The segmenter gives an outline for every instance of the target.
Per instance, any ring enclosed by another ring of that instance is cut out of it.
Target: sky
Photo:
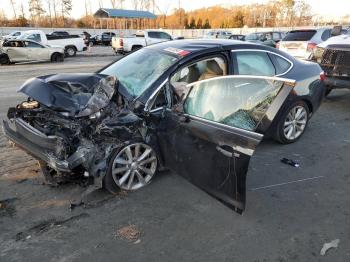
[[[311,5],[313,14],[331,18],[335,18],[350,14],[350,0],[305,0]],[[203,7],[207,7],[217,5],[235,5],[253,3],[263,3],[269,1],[267,0],[194,0],[180,0],[181,6],[187,10],[191,10]],[[179,0],[156,0],[156,3],[161,11],[169,13],[175,8],[177,8],[179,4]],[[73,9],[71,15],[76,18],[80,17],[85,13],[84,0],[73,0]],[[0,8],[5,12],[8,17],[12,17],[13,15],[12,9],[10,4],[10,0],[0,0]],[[20,3],[22,2],[26,10],[28,10],[28,4],[29,0],[15,0],[19,10]],[[92,4],[92,11],[94,12],[99,8],[98,0],[89,0]],[[102,0],[105,7],[111,7],[110,0]],[[132,9],[131,4],[125,4],[124,9]],[[42,0],[43,4],[45,5],[46,0]],[[127,0],[125,1],[130,3],[133,1]]]

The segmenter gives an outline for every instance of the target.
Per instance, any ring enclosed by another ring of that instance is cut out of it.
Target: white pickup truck
[[[146,31],[141,31],[131,36],[127,37],[113,37],[112,40],[112,47],[114,51],[118,54],[122,54],[136,50],[146,46],[162,42],[169,41],[177,39],[184,39],[180,37],[174,39],[172,36],[165,32],[157,30],[144,30]]]
[[[71,57],[76,55],[76,51],[77,52],[87,51],[87,47],[82,36],[76,35],[63,36],[47,35],[42,31],[40,30],[28,30],[30,31],[26,31],[17,39],[27,39],[32,40],[45,45],[54,46],[58,46],[63,47],[65,51],[65,55]]]

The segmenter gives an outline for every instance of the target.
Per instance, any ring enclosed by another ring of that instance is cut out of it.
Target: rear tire
[[[69,46],[65,48],[65,55],[68,57],[72,57],[76,56],[77,49],[73,46]]]
[[[10,64],[10,61],[8,56],[6,55],[2,55],[4,56],[0,56],[0,64],[2,65],[6,65]]]
[[[326,97],[330,94],[333,89],[329,87],[326,88],[325,97]]]
[[[310,115],[310,111],[308,105],[303,101],[298,101],[291,104],[283,113],[277,125],[275,133],[274,139],[283,144],[288,144],[296,142],[304,133],[307,127]]]
[[[133,52],[134,52],[142,48],[142,46],[133,46],[131,50]]]

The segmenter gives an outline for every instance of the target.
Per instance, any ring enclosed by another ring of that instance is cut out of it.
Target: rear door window
[[[307,41],[311,40],[311,38],[315,35],[317,31],[315,30],[299,30],[297,31],[291,31],[287,34],[283,40],[284,41]]]
[[[241,51],[235,52],[237,63],[237,67],[236,71],[238,75],[245,75],[266,76],[273,76],[277,73],[271,60],[266,52],[254,51]]]
[[[280,56],[270,53],[269,56],[270,56],[272,61],[275,66],[276,71],[276,75],[280,75],[284,74],[291,68],[292,64],[286,59]]]
[[[251,131],[255,131],[258,125],[262,120],[266,113],[278,94],[284,83],[280,81],[276,81],[262,78],[239,77],[237,78],[218,78],[200,82],[194,84],[184,104],[184,112],[188,114],[229,126],[243,129]]]
[[[148,32],[148,37],[151,38],[156,38],[157,39],[161,38],[160,35],[160,33],[158,32]]]

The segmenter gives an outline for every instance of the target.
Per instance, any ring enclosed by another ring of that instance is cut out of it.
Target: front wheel
[[[296,142],[304,133],[308,123],[309,119],[309,109],[306,103],[302,101],[298,101],[289,106],[280,119],[279,124],[278,122],[276,131],[275,138],[278,142],[283,144],[287,144]]]
[[[158,161],[156,153],[152,147],[142,142],[136,142],[127,145],[118,150],[113,153],[109,163],[108,171],[104,179],[104,186],[110,193],[117,193],[121,189],[129,191],[133,191],[141,188],[149,184],[156,173]]]
[[[10,61],[7,55],[2,55],[4,56],[0,56],[0,64],[2,65],[6,65],[10,64]]]
[[[53,63],[59,62],[63,62],[64,60],[64,56],[62,54],[58,53],[54,53],[51,58],[51,62],[55,62]]]

